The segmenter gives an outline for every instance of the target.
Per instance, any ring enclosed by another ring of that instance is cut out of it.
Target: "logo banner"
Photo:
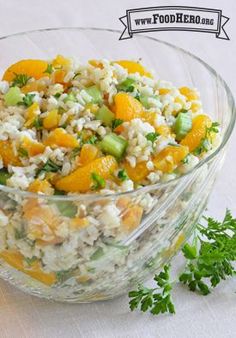
[[[209,33],[214,33],[218,39],[230,40],[224,28],[225,24],[229,21],[228,17],[222,15],[222,10],[216,9],[179,6],[161,6],[159,7],[155,7],[132,9],[127,10],[125,16],[119,18],[119,19],[125,27],[120,39],[121,40],[132,38],[134,34],[147,32],[160,31],[189,31]]]

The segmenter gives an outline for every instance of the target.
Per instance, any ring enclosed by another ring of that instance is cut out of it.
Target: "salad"
[[[144,218],[154,207],[160,196],[148,194],[135,200],[121,194],[160,182],[170,181],[190,171],[205,157],[216,148],[219,142],[218,125],[203,111],[199,92],[195,89],[184,86],[177,88],[169,82],[157,78],[139,62],[127,60],[112,61],[106,60],[89,60],[87,64],[81,64],[76,60],[59,55],[52,60],[22,60],[12,65],[6,70],[0,83],[0,185],[13,188],[9,200],[0,199],[0,257],[9,265],[25,273],[41,283],[51,286],[73,280],[76,283],[87,283],[98,279],[99,273],[95,263],[103,256],[109,246],[119,246],[122,239],[136,230]],[[119,198],[88,203],[80,201],[58,201],[54,203],[43,199],[43,195],[52,196],[75,196],[79,194],[108,196],[121,193]],[[111,273],[115,266],[124,265],[128,252],[124,250],[112,264]],[[36,194],[20,200],[14,195],[15,189]],[[16,199],[18,204],[14,206]]]

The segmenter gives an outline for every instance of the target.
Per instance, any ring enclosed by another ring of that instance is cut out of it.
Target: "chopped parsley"
[[[23,104],[27,107],[29,107],[33,104],[33,100],[35,96],[35,94],[31,94],[27,93],[23,98],[23,100],[21,104]]]
[[[151,133],[146,134],[146,138],[147,140],[152,142],[153,144],[155,142],[158,136],[159,136],[161,135],[155,132],[151,132]]]
[[[98,140],[97,136],[94,135],[90,137],[85,143],[94,145]]]
[[[93,190],[97,190],[103,188],[105,188],[105,184],[106,184],[105,180],[98,174],[94,172],[94,173],[91,174],[91,177],[94,183],[94,185],[92,187]]]
[[[23,74],[19,74],[13,73],[15,74],[15,78],[13,79],[11,87],[12,86],[17,86],[21,88],[22,87],[26,85],[31,77],[27,76],[29,75]]]
[[[188,164],[189,162],[189,154],[182,160],[180,161],[184,164]]]
[[[15,235],[15,239],[17,240],[22,239],[26,237],[26,233],[24,228],[18,229],[19,228],[15,228],[14,231]]]
[[[37,261],[37,257],[35,256],[31,257],[33,258],[25,257],[24,259],[26,263],[30,266]]]
[[[25,157],[25,158],[29,157],[29,156],[28,152],[25,148],[21,147],[18,149],[18,153],[20,157]]]
[[[43,128],[43,124],[42,119],[41,119],[37,117],[34,121],[32,126],[36,128],[36,130],[41,130]]]
[[[209,151],[211,147],[211,143],[210,142],[207,138],[203,138],[200,143],[198,147],[193,151],[194,154],[199,156],[200,155],[204,152],[205,152]]]
[[[129,178],[125,170],[123,169],[121,170],[119,170],[117,177],[118,175],[118,177],[121,181],[125,181],[125,180],[129,179]]]
[[[70,154],[70,158],[73,159],[78,155],[80,154],[81,148],[79,145],[78,147],[76,147],[72,150]]]
[[[57,93],[54,95],[53,95],[57,100],[61,95],[61,93]]]
[[[48,64],[46,70],[45,69],[44,73],[52,74],[53,72],[53,65],[52,64]]]
[[[37,172],[36,176],[39,176],[41,173],[46,172],[58,172],[61,168],[63,166],[58,165],[51,160],[49,159]]]
[[[213,122],[211,126],[208,128],[207,129],[207,133],[209,134],[213,132],[214,133],[218,133],[219,131],[218,126],[219,128],[219,123],[217,122]]]
[[[112,130],[116,129],[117,127],[121,125],[124,121],[121,119],[114,119],[112,122]]]

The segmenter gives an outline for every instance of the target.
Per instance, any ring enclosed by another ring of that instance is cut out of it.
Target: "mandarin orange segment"
[[[146,178],[147,174],[148,176],[149,170],[147,169],[146,162],[144,161],[142,162],[137,163],[136,167],[132,168],[128,162],[127,161],[124,165],[126,171],[130,179],[135,182],[139,182]]]
[[[52,194],[54,190],[53,189],[51,185],[47,180],[42,180],[36,179],[32,182],[31,182],[28,188],[28,191],[32,192],[37,193],[39,192],[44,193],[48,195]]]
[[[55,83],[64,84],[64,82],[65,84],[64,79],[66,75],[66,71],[64,70],[59,69],[61,70],[56,70],[52,75],[52,82]]]
[[[170,145],[165,148],[157,155],[154,157],[153,162],[156,169],[161,171],[164,173],[171,173],[180,163],[184,158],[188,155],[189,151],[188,147],[184,146],[172,146]]]
[[[103,65],[100,61],[93,59],[89,60],[88,63],[94,67],[102,69],[103,67]]]
[[[25,128],[26,126],[27,128],[31,126],[35,120],[35,118],[39,115],[40,111],[39,106],[37,102],[34,102],[31,106],[27,108],[25,115],[26,120],[25,124]]]
[[[53,59],[52,64],[53,67],[58,68],[63,68],[61,67],[65,68],[69,67],[71,64],[71,60],[61,55],[57,55],[55,59]]]
[[[50,111],[47,116],[43,119],[43,126],[44,128],[49,130],[57,127],[59,122],[60,117],[57,109],[53,109],[55,110]]]
[[[79,145],[79,141],[72,135],[68,134],[63,128],[57,128],[51,132],[48,137],[44,142],[45,145],[48,146],[56,146],[68,148],[74,148],[78,146]]]
[[[117,94],[116,94],[114,99],[115,105],[115,114],[117,119],[120,119],[124,121],[129,121],[135,118],[141,117],[143,108],[141,103],[136,99],[130,95],[126,93],[121,92]]]
[[[46,85],[37,81],[32,81],[34,82],[30,82],[26,84],[26,85],[21,88],[21,92],[25,94],[27,94],[27,93],[36,91],[40,92],[45,90],[46,89]]]
[[[69,225],[69,226],[71,230],[76,230],[74,231],[82,229],[88,226],[89,224],[89,222],[87,218],[86,217],[80,218],[81,217],[76,217],[72,219],[71,218]]]
[[[207,128],[211,127],[212,122],[210,118],[206,115],[198,115],[193,119],[191,131],[184,137],[180,143],[181,145],[190,147],[189,148],[190,152],[194,151],[200,144],[202,140],[206,135]]]
[[[196,92],[197,91],[188,87],[182,87],[180,88],[179,89],[180,93],[186,97],[188,101],[198,100],[199,98],[198,93]]]
[[[155,128],[156,132],[160,135],[165,136],[169,136],[171,133],[171,128],[169,126],[165,125],[160,125],[156,127]]]
[[[145,67],[138,62],[127,60],[121,60],[117,61],[114,61],[114,63],[116,63],[123,67],[123,68],[127,69],[127,70],[129,74],[134,73],[138,73],[142,76],[144,76],[152,78],[152,77],[151,73],[147,71]]]
[[[129,233],[130,232],[137,228],[140,225],[143,213],[143,209],[141,206],[135,205],[130,207],[125,212],[122,217],[122,226],[124,230],[125,231]]]
[[[14,64],[9,67],[5,72],[3,76],[3,80],[10,82],[15,78],[16,74],[24,74],[30,77],[32,77],[36,79],[36,80],[46,76],[45,72],[47,68],[48,64],[46,61],[34,59],[24,59],[26,60],[21,60]]]
[[[159,95],[165,95],[170,93],[171,89],[167,88],[159,88],[158,91],[159,91]]]
[[[26,150],[29,156],[34,156],[43,153],[45,149],[45,145],[44,145],[41,143],[28,138],[29,137],[24,136],[22,139],[21,143],[21,147]]]
[[[108,179],[111,175],[117,168],[117,162],[113,156],[106,156],[94,160],[86,165],[77,169],[69,175],[60,179],[56,181],[55,185],[58,190],[62,190],[68,192],[86,192],[91,189],[91,188],[94,183],[91,177],[92,173],[96,173],[104,179]]]
[[[80,157],[80,163],[83,165],[85,165],[91,162],[97,157],[98,153],[98,148],[95,146],[91,144],[84,144],[81,150]]]
[[[147,111],[143,111],[141,114],[141,116],[142,120],[150,124],[155,127],[157,118],[158,117],[158,113],[150,111],[146,112]]]
[[[54,273],[46,273],[42,270],[40,262],[38,260],[34,261],[30,267],[29,268],[24,265],[24,259],[23,255],[19,252],[15,250],[5,250],[1,252],[0,253],[0,257],[8,264],[18,270],[45,284],[49,286],[55,283],[56,282],[56,278]]]
[[[6,168],[9,164],[15,166],[22,166],[22,164],[19,158],[15,153],[11,141],[8,140],[4,141],[1,140],[0,143],[0,155],[2,159],[4,165]]]

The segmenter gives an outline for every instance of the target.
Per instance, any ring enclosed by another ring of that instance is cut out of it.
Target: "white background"
[[[82,305],[71,305],[48,302],[24,294],[0,280],[0,338],[34,338],[89,337],[115,338],[122,337],[137,337],[144,338],[155,337],[228,338],[236,337],[236,280],[224,283],[211,295],[203,297],[191,293],[180,287],[174,293],[177,314],[173,316],[154,317],[150,315],[137,312],[130,313],[128,307],[128,297],[122,297],[113,301]],[[152,33],[152,35],[176,44],[191,51],[202,58],[217,70],[229,84],[234,94],[236,93],[236,1],[232,0],[194,0],[157,1],[151,0],[132,1],[92,0],[69,0],[65,1],[55,0],[0,0],[0,36],[16,32],[40,28],[66,26],[94,26],[106,28],[122,29],[119,17],[125,15],[125,9],[141,7],[168,5],[198,6],[222,9],[224,15],[229,16],[231,20],[226,24],[226,29],[231,41],[218,40],[211,34],[205,34],[185,32],[166,32]],[[230,208],[236,217],[236,134],[234,131],[225,164],[210,199],[208,207],[208,213],[215,217],[222,217],[226,207]],[[177,257],[177,267],[182,263]]]

